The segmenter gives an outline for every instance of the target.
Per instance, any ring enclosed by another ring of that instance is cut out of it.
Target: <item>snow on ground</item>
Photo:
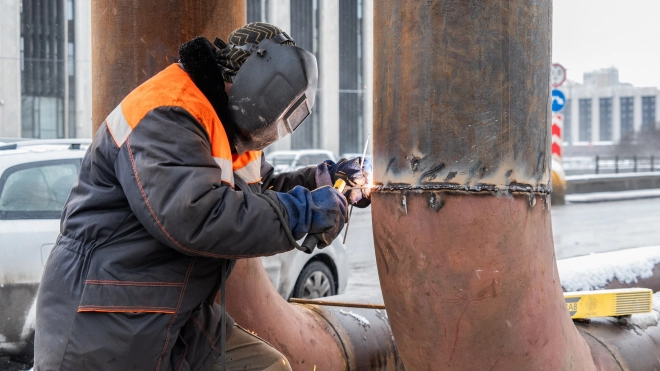
[[[595,174],[573,175],[567,176],[566,179],[567,181],[588,180],[598,180],[614,178],[619,178],[642,177],[655,177],[659,176],[658,172],[653,172],[647,171],[645,172],[640,172],[605,174]]]
[[[616,201],[650,198],[660,197],[660,189],[644,189],[642,190],[637,190],[613,192],[599,192],[580,194],[569,194],[565,196],[566,201],[570,203],[586,203],[593,202]]]
[[[654,266],[660,262],[660,246],[651,246],[604,253],[586,255],[557,261],[558,270],[562,286],[566,291],[579,291],[601,289],[609,282],[616,278],[623,283],[633,283],[652,276]]]

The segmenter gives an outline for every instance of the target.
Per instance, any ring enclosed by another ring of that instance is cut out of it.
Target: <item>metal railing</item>
[[[648,156],[640,156],[636,155],[628,156],[620,156],[595,156],[595,174],[623,173],[650,172],[660,170],[660,157],[652,155]]]

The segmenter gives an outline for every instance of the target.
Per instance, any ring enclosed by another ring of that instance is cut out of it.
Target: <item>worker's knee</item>
[[[287,359],[282,356],[282,358],[272,364],[268,367],[263,370],[265,371],[290,371],[292,370],[289,363]]]

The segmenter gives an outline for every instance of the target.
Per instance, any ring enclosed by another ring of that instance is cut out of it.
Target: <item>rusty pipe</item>
[[[362,370],[383,370],[402,371],[403,366],[395,345],[386,311],[375,309],[309,304],[289,304],[279,294],[270,282],[259,258],[239,260],[227,283],[227,311],[240,325],[256,333],[279,350],[286,356],[294,370],[341,370],[351,371]]]
[[[637,371],[660,370],[660,329],[658,325],[659,313],[655,312],[649,314],[633,315],[629,323],[625,325],[620,324],[615,318],[603,318],[593,319],[587,323],[576,323],[577,328],[590,346],[594,361],[599,371]]]
[[[566,311],[554,257],[549,204],[550,179],[549,84],[551,13],[551,0],[481,2],[450,0],[427,2],[388,0],[378,3],[374,12],[374,55],[374,178],[377,186],[372,195],[373,232],[381,287],[399,352],[408,370],[508,370],[512,369],[595,370],[589,347],[573,324]]]
[[[151,1],[95,0],[92,4],[92,76],[93,90],[92,111],[93,133],[98,129],[107,116],[120,102],[126,95],[139,85],[178,59],[178,47],[185,42],[197,36],[205,36],[212,41],[216,36],[226,39],[230,32],[246,23],[246,2],[234,0],[185,0]]]

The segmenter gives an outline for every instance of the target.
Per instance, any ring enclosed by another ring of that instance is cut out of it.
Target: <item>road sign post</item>
[[[551,84],[553,88],[556,88],[562,85],[566,80],[566,70],[561,64],[555,63],[553,64],[552,64],[550,77],[551,79]]]
[[[554,113],[559,112],[563,109],[566,104],[566,98],[564,94],[564,93],[557,89],[553,89],[551,97],[552,97],[552,110]]]

